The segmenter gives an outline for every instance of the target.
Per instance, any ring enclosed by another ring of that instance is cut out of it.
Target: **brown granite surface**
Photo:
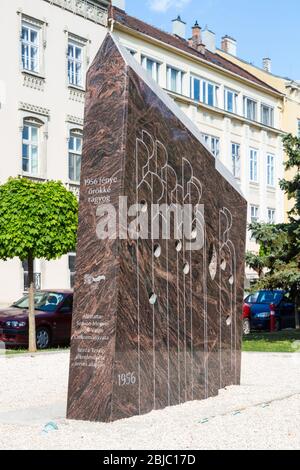
[[[123,58],[112,36],[108,35],[88,74],[80,203],[80,209],[68,403],[68,418],[107,422],[194,400],[200,400],[217,394],[219,389],[232,384],[239,384],[241,360],[241,317],[243,294],[246,221],[246,202],[237,190],[216,170],[214,158],[182,122]],[[128,206],[147,203],[145,215],[151,220],[151,204],[203,204],[203,210],[196,213],[192,226],[203,235],[203,247],[195,251],[187,250],[186,240],[179,243],[173,236],[169,239],[116,239],[99,240],[97,236],[98,208],[110,201],[118,211],[119,196],[128,196]],[[153,306],[148,300],[152,292],[158,297]]]

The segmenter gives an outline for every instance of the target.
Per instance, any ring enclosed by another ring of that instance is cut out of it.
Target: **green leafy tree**
[[[300,298],[300,139],[290,134],[283,137],[285,151],[288,157],[285,166],[286,170],[294,170],[294,176],[290,179],[284,179],[280,181],[280,187],[286,194],[290,200],[294,201],[293,207],[289,214],[289,223],[273,225],[255,223],[250,225],[252,235],[260,245],[260,251],[258,256],[247,252],[247,264],[255,269],[255,264],[261,268],[262,264],[266,268],[267,273],[259,279],[255,286],[257,288],[266,288],[270,289],[279,288],[289,290],[295,302],[295,310],[296,328],[300,328],[299,320]]]
[[[59,182],[52,181],[46,182],[34,182],[27,178],[11,178],[4,184],[0,186],[0,259],[5,260],[17,257],[22,261],[28,260],[29,288],[29,352],[36,351],[35,314],[34,309],[34,259],[54,260],[75,249],[78,220],[78,205],[76,197]]]
[[[263,278],[265,266],[265,258],[259,254],[256,254],[251,252],[247,252],[246,255],[246,264],[253,270],[257,273],[259,279]]]

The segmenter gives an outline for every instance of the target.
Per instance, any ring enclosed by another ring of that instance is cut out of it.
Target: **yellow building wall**
[[[281,116],[281,130],[286,133],[291,133],[294,135],[298,135],[298,121],[300,121],[300,85],[298,89],[292,89],[288,86],[290,81],[284,78],[276,76],[261,69],[221,50],[217,50],[218,54],[243,68],[254,75],[258,78],[279,91],[285,95]],[[293,201],[289,201],[287,197],[285,197],[285,214],[286,222],[288,219],[288,211],[292,209],[293,205]],[[295,171],[287,171],[285,176],[288,180],[295,176]]]

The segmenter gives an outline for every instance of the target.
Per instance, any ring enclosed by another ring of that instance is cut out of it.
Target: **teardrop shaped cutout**
[[[157,243],[154,247],[153,252],[155,257],[158,258],[161,256],[161,246],[158,244]]]
[[[151,293],[149,297],[149,301],[151,305],[154,305],[157,301],[157,295],[155,293]]]
[[[179,252],[182,250],[182,243],[179,239],[177,242],[176,240],[175,248],[176,246],[176,251]]]
[[[225,259],[222,259],[221,264],[221,268],[224,272],[226,269],[227,264]]]
[[[148,209],[147,202],[144,200],[143,199],[140,203],[141,207],[141,212],[146,213]]]
[[[190,270],[190,266],[189,263],[185,263],[183,270],[183,271],[185,275],[189,274]]]
[[[217,271],[217,254],[215,246],[213,245],[211,248],[211,257],[209,266],[209,270],[212,281],[213,280],[215,279]]]
[[[197,238],[197,231],[196,227],[193,231],[192,229],[191,235],[191,239],[194,240]]]

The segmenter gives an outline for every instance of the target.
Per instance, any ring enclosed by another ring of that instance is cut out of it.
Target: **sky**
[[[172,28],[171,22],[179,13],[187,25],[187,36],[191,37],[191,28],[197,19],[202,28],[207,27],[216,33],[217,47],[220,47],[221,37],[227,34],[237,39],[237,53],[239,57],[260,67],[263,57],[270,57],[272,61],[272,73],[300,81],[300,0],[183,0],[126,0],[126,10],[128,14],[135,16],[170,33]]]

